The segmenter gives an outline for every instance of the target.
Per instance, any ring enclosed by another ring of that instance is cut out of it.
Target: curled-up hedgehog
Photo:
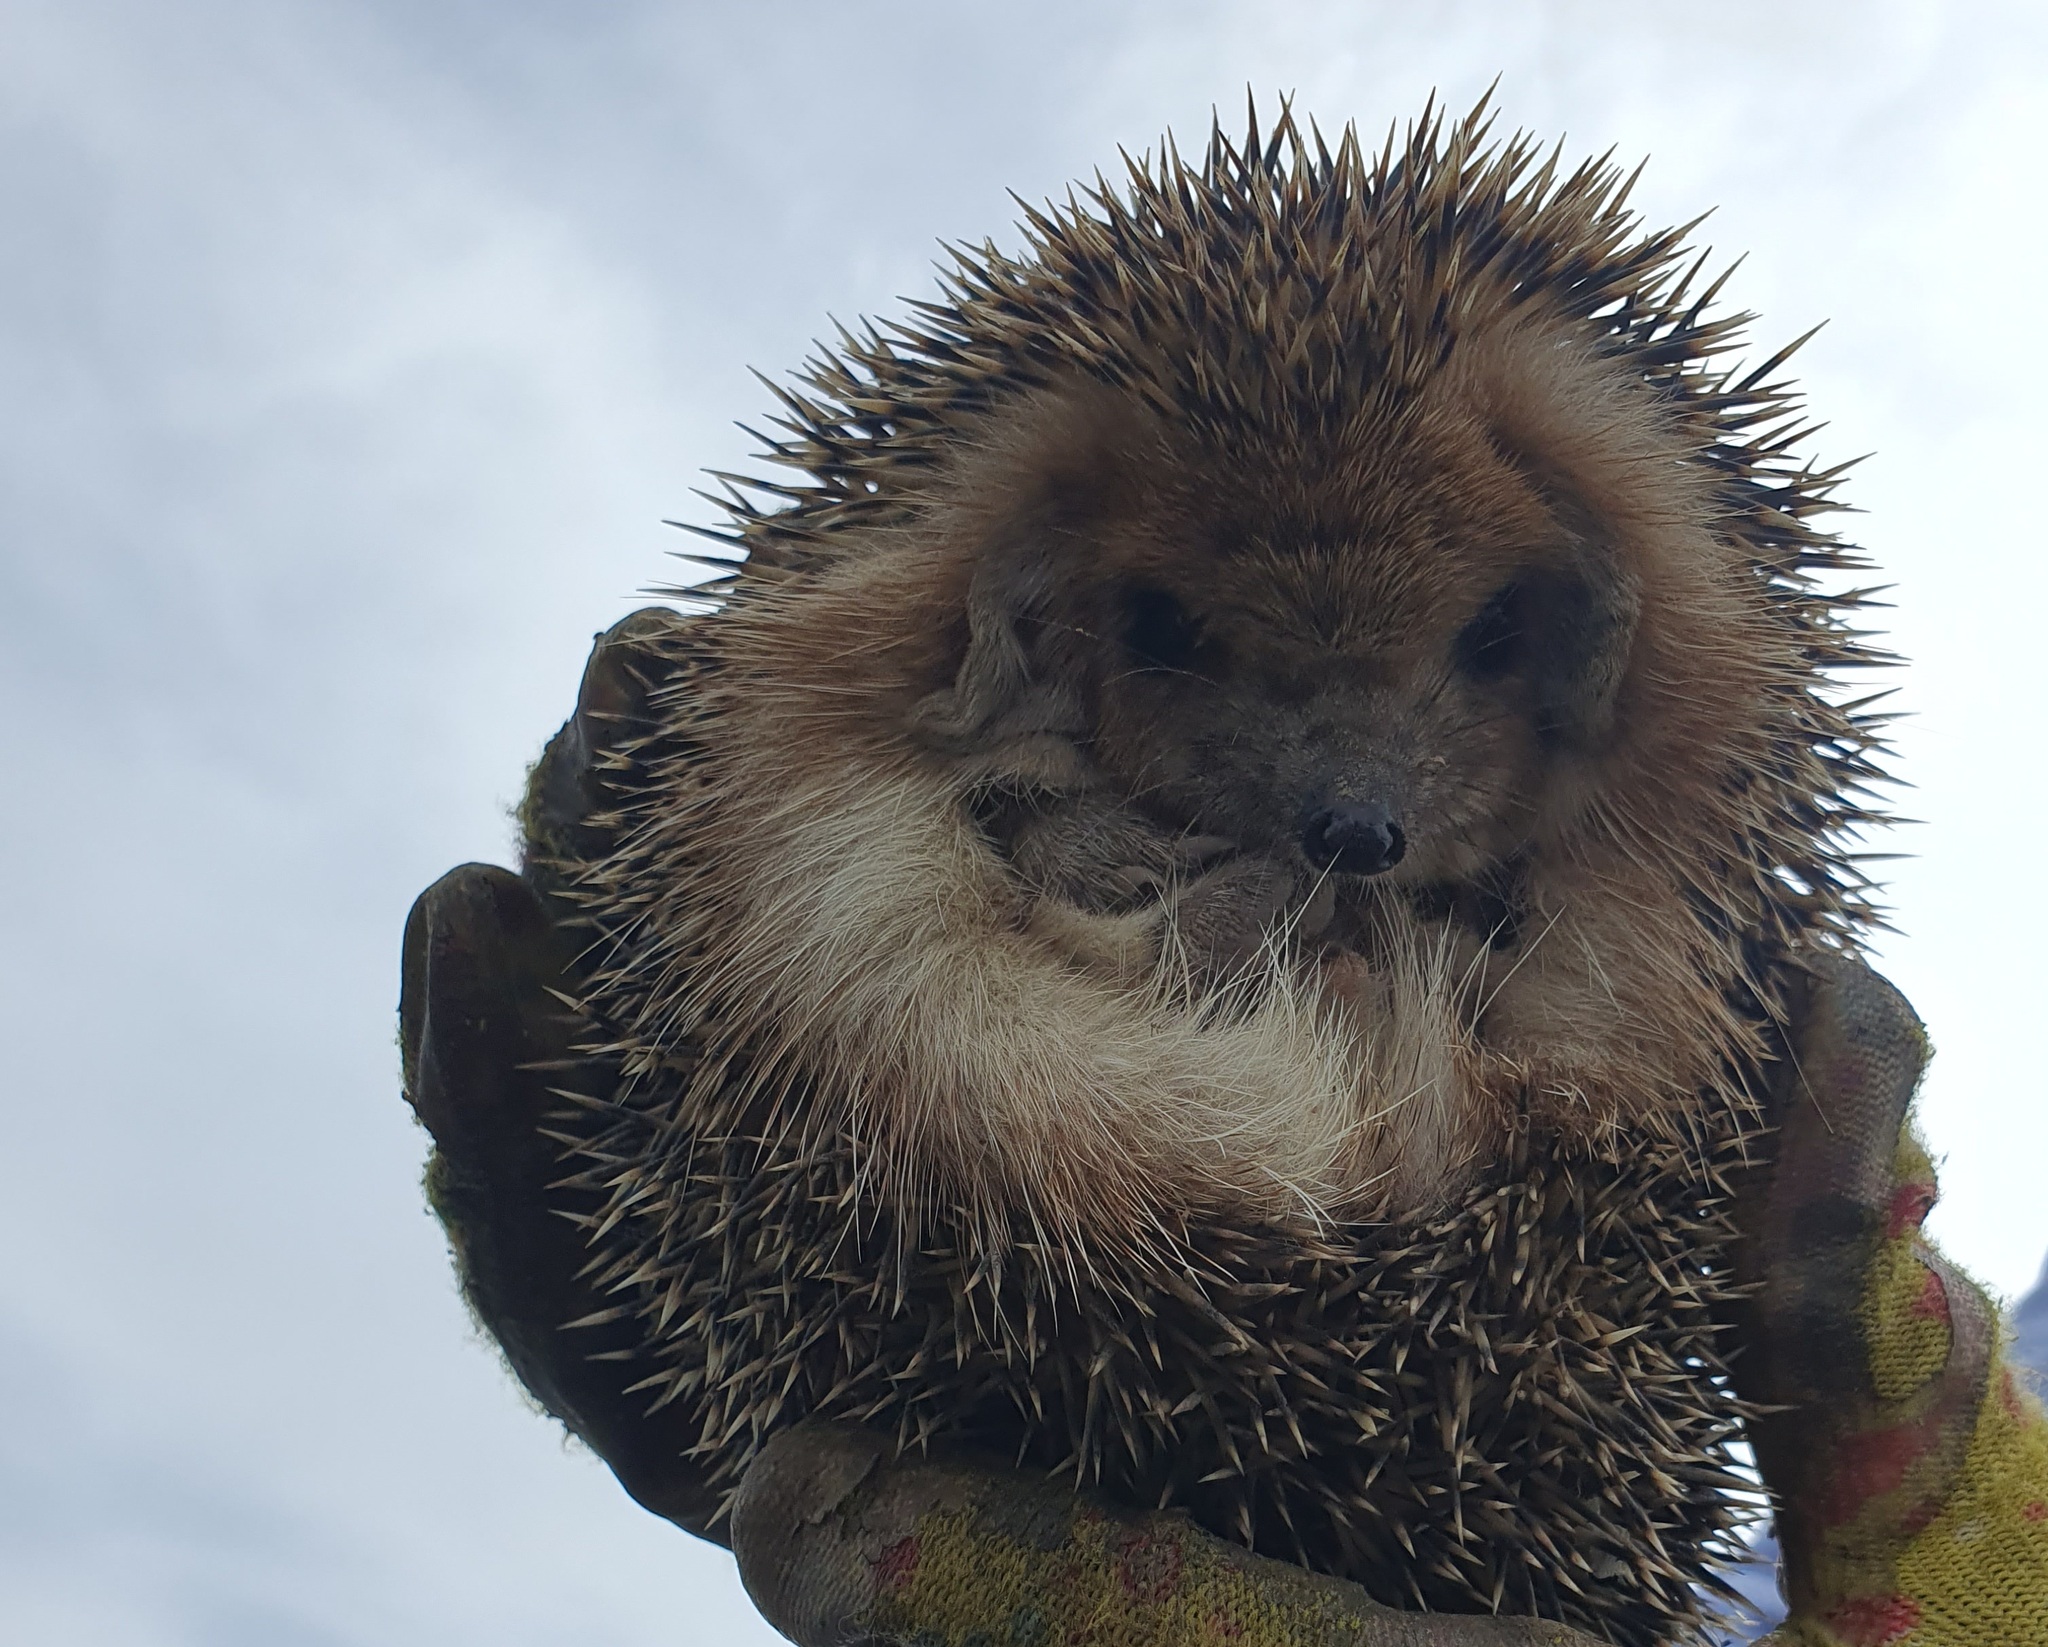
[[[728,1492],[768,1436],[809,1415],[858,1421],[904,1444],[988,1447],[1418,1607],[1542,1614],[1630,1643],[1682,1635],[1740,1511],[1727,1327],[1736,1294],[1728,1178],[1757,1149],[1786,980],[1803,950],[1853,945],[1871,915],[1844,836],[1865,819],[1874,730],[1830,678],[1871,658],[1818,578],[1857,563],[1814,525],[1835,477],[1799,465],[1780,357],[1739,378],[1721,365],[1747,317],[1716,315],[1679,231],[1643,234],[1618,175],[1430,118],[1373,157],[1348,133],[1333,152],[1284,114],[1271,133],[1134,166],[1124,183],[1030,216],[1023,252],[961,252],[942,299],[838,345],[785,400],[770,457],[792,477],[735,491],[715,609],[624,625],[632,704],[576,721],[535,771],[528,868],[584,945],[577,1006],[602,1069],[561,1122],[591,1214],[592,1272],[643,1329],[647,1397],[691,1414],[694,1459]],[[551,785],[595,784],[576,828],[549,828]]]

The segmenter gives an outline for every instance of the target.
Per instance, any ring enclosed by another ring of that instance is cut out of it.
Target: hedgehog
[[[1610,159],[1567,170],[1523,136],[1496,142],[1485,105],[1455,123],[1433,110],[1375,152],[1280,115],[1188,163],[1173,146],[1026,218],[1022,251],[957,248],[940,297],[824,349],[782,401],[765,453],[789,478],[726,478],[714,584],[615,631],[635,701],[595,733],[572,722],[533,774],[526,869],[582,945],[575,1000],[591,1062],[558,1118],[608,1319],[640,1322],[640,1389],[691,1414],[695,1462],[728,1494],[768,1436],[808,1417],[860,1422],[913,1447],[980,1447],[1135,1504],[1173,1507],[1250,1548],[1356,1581],[1397,1607],[1544,1615],[1626,1644],[1687,1637],[1746,1511],[1730,1336],[1740,1294],[1730,1185],[1762,1149],[1789,981],[1814,947],[1853,948],[1876,917],[1853,841],[1876,817],[1880,719],[1838,683],[1881,657],[1854,626],[1856,551],[1819,528],[1840,476],[1793,456],[1804,430],[1778,354],[1740,377],[1724,363],[1752,316],[1721,313],[1684,229],[1645,232]],[[587,783],[574,827],[549,794]]]

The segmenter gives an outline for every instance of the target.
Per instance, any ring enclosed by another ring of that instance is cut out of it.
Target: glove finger
[[[701,1535],[716,1504],[683,1456],[695,1435],[674,1408],[652,1416],[630,1387],[642,1374],[638,1323],[626,1318],[565,1332],[565,1324],[605,1314],[609,1302],[581,1278],[588,1256],[577,1220],[596,1210],[553,1184],[562,1175],[555,1148],[543,1129],[564,1088],[606,1091],[611,1077],[575,1050],[577,1019],[556,991],[564,985],[562,946],[531,886],[502,868],[471,864],[451,871],[420,896],[406,922],[400,1019],[406,1096],[436,1142],[427,1177],[429,1199],[449,1234],[466,1298],[525,1388],[599,1454],[641,1504]]]
[[[1861,961],[1843,955],[1821,954],[1811,958],[1804,1010],[1795,1026],[1779,1117],[1780,1127],[1774,1200],[1806,1207],[1830,1202],[1866,1210],[1881,1207],[1889,1196],[1898,1138],[1929,1054],[1926,1031],[1901,992]]]
[[[768,1621],[801,1647],[845,1647],[858,1642],[964,1643],[973,1639],[1033,1645],[1084,1639],[1112,1619],[1114,1639],[1131,1647],[1175,1647],[1192,1640],[1238,1640],[1252,1647],[1592,1647],[1592,1637],[1546,1621],[1396,1612],[1379,1605],[1353,1585],[1249,1554],[1173,1516],[1118,1514],[1031,1476],[1004,1468],[924,1459],[891,1460],[891,1447],[848,1426],[804,1425],[774,1437],[750,1467],[733,1506],[733,1547],[747,1591]]]
[[[691,618],[668,608],[649,606],[627,616],[598,637],[585,668],[574,713],[549,744],[532,775],[521,812],[528,875],[538,881],[544,894],[553,893],[553,864],[598,856],[606,848],[606,818],[618,802],[609,785],[613,774],[628,771],[617,752],[653,728],[650,699],[661,674],[658,643]]]
[[[1892,1205],[1901,1195],[1924,1194],[1921,1204],[1905,1210],[1916,1224],[1931,1203],[1932,1184],[1896,1186],[1894,1177],[1905,1118],[1927,1058],[1926,1033],[1901,994],[1866,965],[1847,956],[1814,956],[1796,1014],[1776,1101],[1775,1159],[1760,1197],[1744,1217],[1751,1238],[1748,1268],[1764,1286],[1754,1313],[1753,1353],[1737,1372],[1746,1397],[1764,1403],[1798,1406],[1860,1391],[1867,1359],[1861,1313],[1865,1273],[1898,1210]]]
[[[509,1166],[513,1157],[539,1155],[543,1141],[534,1130],[551,1102],[532,1068],[569,1059],[574,1018],[549,990],[559,984],[562,970],[551,926],[534,895],[518,876],[495,866],[468,863],[447,873],[417,899],[407,919],[403,948],[400,1025],[405,1095],[440,1146],[470,1156],[486,1153]]]

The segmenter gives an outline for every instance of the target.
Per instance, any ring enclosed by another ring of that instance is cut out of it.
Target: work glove
[[[1782,1647],[2022,1647],[2048,1641],[2048,1428],[2036,1399],[2006,1364],[1998,1314],[1985,1293],[1927,1244],[1921,1228],[1936,1196],[1933,1168],[1909,1111],[1929,1051],[1922,1026],[1899,993],[1860,962],[1835,954],[1813,957],[1796,996],[1788,1056],[1780,1063],[1770,1164],[1744,1196],[1745,1263],[1756,1285],[1734,1366],[1738,1391],[1761,1409],[1749,1432],[1775,1506],[1789,1621],[1768,1639]]]
[[[605,1091],[602,1056],[577,1047],[576,946],[550,865],[601,846],[614,750],[643,730],[653,662],[646,643],[680,618],[654,608],[599,637],[572,717],[535,771],[522,817],[531,856],[526,876],[479,864],[452,870],[419,898],[406,924],[401,1015],[405,1093],[435,1141],[426,1181],[471,1305],[526,1388],[609,1465],[635,1500],[695,1534],[731,1545],[748,1591],[769,1621],[805,1647],[871,1642],[920,1647],[1146,1647],[1216,1642],[1265,1647],[1485,1647],[1590,1640],[1555,1622],[1395,1612],[1351,1585],[1251,1555],[1170,1514],[1136,1514],[975,1459],[897,1459],[884,1441],[841,1426],[801,1426],[772,1439],[751,1467],[725,1520],[689,1453],[696,1427],[682,1402],[649,1410],[639,1322],[589,1286],[581,1223],[599,1208],[565,1178],[555,1126],[566,1090]],[[1856,960],[1820,955],[1799,989],[1775,1103],[1782,1127],[1740,1199],[1746,1270],[1754,1285],[1734,1366],[1779,1524],[1791,1618],[1773,1640],[1802,1647],[1943,1647],[1949,1643],[2048,1644],[2048,1438],[2037,1407],[2000,1367],[1995,1311],[1919,1237],[1934,1183],[1906,1116],[1927,1047],[1904,999]]]

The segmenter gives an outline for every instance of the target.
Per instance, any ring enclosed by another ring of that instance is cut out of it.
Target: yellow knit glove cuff
[[[1882,1240],[1867,1272],[1859,1316],[1874,1403],[1865,1422],[1843,1435],[1824,1494],[1807,1509],[1811,1534],[1804,1547],[1820,1616],[1797,1616],[1776,1639],[1823,1647],[2017,1647],[2048,1643],[2048,1418],[2002,1362],[1995,1314],[1982,1294],[1928,1246],[1919,1228],[1934,1199],[1933,1171],[1925,1151],[1909,1129],[1900,1142]]]
[[[1901,1631],[1890,1636],[1865,1632],[1865,1640],[1919,1647],[1996,1643],[2019,1647],[2048,1642],[2048,1422],[2033,1395],[2018,1388],[2011,1372],[1994,1357],[1991,1396],[1984,1401],[1959,1480],[1939,1514],[1909,1543],[1898,1563]]]

